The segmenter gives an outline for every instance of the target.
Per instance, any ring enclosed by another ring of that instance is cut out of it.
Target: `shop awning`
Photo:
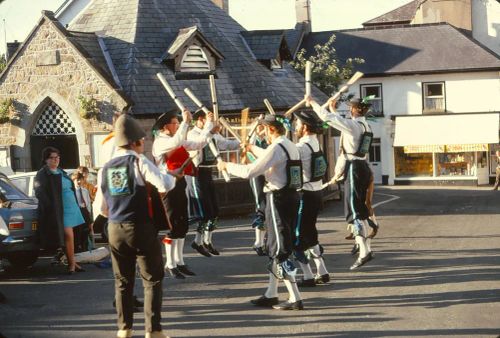
[[[407,147],[413,147],[423,149],[442,149],[442,146],[463,145],[478,145],[497,144],[499,141],[499,113],[491,113],[457,114],[451,113],[446,115],[434,115],[400,116],[396,117],[394,146]],[[475,146],[471,148],[478,148]]]

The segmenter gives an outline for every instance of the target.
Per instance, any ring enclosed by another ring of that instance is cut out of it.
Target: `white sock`
[[[316,266],[318,275],[323,275],[328,274],[323,258],[321,256],[321,252],[319,244],[316,244],[312,249],[312,250],[314,254],[313,260]]]
[[[365,239],[367,254],[371,252],[371,239],[367,238],[368,231],[369,227],[368,222],[367,220],[363,220],[363,230],[365,235]],[[365,256],[360,256],[363,257]]]
[[[296,283],[285,279],[284,282],[287,289],[289,293],[289,297],[288,301],[292,303],[297,301],[301,300],[301,296],[298,288]]]
[[[175,247],[174,256],[174,260],[177,266],[180,265],[185,265],[183,257],[183,253],[185,238],[180,238],[175,240]]]
[[[175,246],[174,241],[176,240],[172,239],[170,244],[164,243],[165,247],[166,257],[166,264],[165,266],[170,269],[172,269],[176,267],[176,266],[173,259],[174,255]]]
[[[255,231],[255,239],[256,237],[254,244],[255,247],[262,247],[264,244],[264,239],[266,231],[267,230],[263,230],[256,228]]]
[[[267,298],[271,298],[278,297],[278,279],[271,273],[269,273],[269,282],[268,287],[264,295]]]
[[[378,225],[378,222],[377,222],[375,214],[373,212],[373,215],[369,217],[374,223]]]
[[[195,240],[194,240],[197,245],[201,245],[202,244],[203,234],[203,233],[196,232],[195,235]]]
[[[204,231],[204,243],[207,244],[212,244],[212,239],[213,231]]]
[[[355,239],[356,243],[358,244],[360,249],[359,253],[359,257],[362,258],[366,257],[366,256],[368,252],[365,238],[361,236],[356,236]]]
[[[309,264],[305,264],[301,262],[299,262],[300,268],[301,268],[303,272],[303,276],[304,280],[309,280],[314,278],[314,277],[313,273]]]

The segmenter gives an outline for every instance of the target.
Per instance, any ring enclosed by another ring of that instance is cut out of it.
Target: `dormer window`
[[[199,30],[197,26],[180,29],[177,36],[170,45],[166,53],[162,56],[161,60],[174,70],[177,79],[194,78],[207,78],[209,74],[214,74],[216,70],[216,66],[220,61],[224,59],[223,55],[219,52],[211,42],[207,40]]]
[[[274,69],[282,69],[282,64],[280,60],[278,59],[271,59],[271,67],[269,68]]]
[[[209,60],[206,55],[202,48],[196,45],[190,45],[186,51],[182,59],[180,66],[180,72],[208,72],[211,70]]]

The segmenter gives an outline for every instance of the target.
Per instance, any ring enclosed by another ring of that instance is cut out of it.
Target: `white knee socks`
[[[175,239],[175,246],[174,257],[174,261],[176,265],[185,265],[183,257],[183,250],[184,246],[185,238],[178,238],[180,239]]]
[[[262,229],[255,228],[255,239],[254,246],[257,247],[262,247],[264,244],[265,230],[260,230]]]
[[[319,276],[323,275],[328,274],[328,272],[326,268],[326,266],[322,257],[321,256],[321,251],[318,243],[317,245],[312,248],[315,257],[313,257],[313,260],[317,268],[317,272]]]
[[[212,244],[212,237],[213,231],[209,231],[205,230],[204,233],[204,243],[207,244]]]
[[[277,278],[273,275],[275,274],[269,273],[269,282],[268,287],[264,295],[267,298],[271,298],[278,297],[278,278]]]
[[[289,293],[289,297],[288,301],[293,303],[294,302],[301,300],[301,296],[296,282],[294,280],[293,282],[285,279],[284,282],[287,289]]]
[[[175,245],[175,239],[170,239],[170,243],[166,242],[164,242],[165,247],[166,259],[166,263],[165,267],[171,269],[175,268],[176,266],[174,259]]]
[[[314,277],[313,273],[309,264],[305,264],[301,262],[299,262],[300,268],[302,269],[303,273],[303,279],[305,280],[309,280],[314,278]]]
[[[203,233],[201,233],[197,231],[196,230],[195,236],[195,240],[194,240],[197,245],[202,245],[203,239]]]

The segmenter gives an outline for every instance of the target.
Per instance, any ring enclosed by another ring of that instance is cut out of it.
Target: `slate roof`
[[[377,25],[400,24],[410,24],[413,20],[415,16],[416,12],[422,3],[427,0],[414,0],[409,3],[395,9],[382,15],[370,20],[363,23],[363,27],[368,27]]]
[[[224,58],[222,54],[215,48],[210,43],[198,30],[197,25],[192,27],[184,28],[180,30],[176,38],[169,47],[166,54],[165,54],[164,58],[171,57],[177,53],[184,45],[190,41],[195,37],[198,37],[211,52],[220,60]]]
[[[412,25],[397,27],[321,32],[310,33],[305,37],[301,47],[313,54],[315,44],[324,44],[332,34],[336,34],[336,40],[333,45],[340,60],[357,57],[365,59],[365,63],[355,67],[369,76],[379,76],[401,74],[478,71],[490,70],[495,71],[500,69],[500,58],[467,35],[451,25],[444,23],[438,24]]]
[[[283,41],[284,37],[284,30],[257,30],[255,31],[242,31],[241,33],[243,37],[244,37],[255,56],[259,60],[266,60],[275,59],[279,54],[281,45]]]
[[[304,36],[305,24],[303,23],[297,23],[294,29],[288,29],[284,31],[286,41],[289,48],[291,52],[292,58],[295,59],[297,53],[302,42]]]
[[[224,11],[208,0],[95,0],[73,21],[69,29],[76,31],[93,32],[102,36],[124,90],[135,102],[133,114],[156,114],[177,109],[157,78],[156,73],[161,72],[167,79],[176,93],[191,109],[196,108],[182,91],[187,86],[207,105],[211,100],[208,79],[176,80],[174,71],[161,62],[161,57],[176,38],[181,28],[196,26],[207,40],[223,55],[224,59],[216,69],[216,80],[220,111],[238,111],[245,107],[249,107],[253,110],[265,109],[263,99],[268,98],[276,108],[288,108],[303,98],[304,90],[304,81],[302,76],[289,67],[277,72],[273,72],[253,58],[252,54],[245,45],[240,32],[245,30]],[[326,100],[326,96],[314,87],[314,95],[321,100]]]

